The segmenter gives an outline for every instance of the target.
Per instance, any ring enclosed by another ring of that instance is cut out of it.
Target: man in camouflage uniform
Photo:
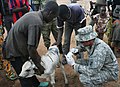
[[[72,48],[68,54],[66,56],[67,63],[72,66],[73,66],[74,70],[78,72],[80,75],[79,77],[81,82],[84,86],[85,87],[101,87],[103,84],[104,83],[109,81],[113,81],[118,79],[118,75],[119,71],[118,67],[118,63],[116,58],[110,47],[104,42],[98,38],[97,39],[97,34],[93,29],[91,25],[89,25],[85,27],[78,30],[78,35],[76,35],[76,40],[80,42],[84,47],[84,49],[86,49],[88,53],[88,57],[85,61],[85,59],[80,61],[80,63],[75,63],[75,62],[72,56],[73,54],[79,52],[77,51],[81,50],[79,45],[77,48]]]
[[[56,41],[57,41],[58,31],[56,27],[56,19],[55,19],[49,23],[45,23],[47,24],[43,25],[44,29],[42,29],[42,33],[44,41],[44,45],[45,45],[47,49],[49,48],[51,43],[50,38],[51,31],[55,40]]]
[[[56,26],[56,20],[57,22],[56,18],[54,19],[52,19],[54,20],[50,22],[43,25],[42,33],[44,41],[44,45],[45,45],[47,49],[49,48],[51,44],[50,37],[51,31],[55,40],[56,41],[57,41],[58,31],[57,27]],[[42,4],[44,8],[44,4],[49,1],[55,1],[56,3],[56,0],[44,0],[42,3]]]
[[[56,41],[57,41],[58,31],[56,25],[56,17],[54,20],[49,23],[45,23],[43,26],[42,33],[45,47],[48,49],[50,47],[51,41],[50,42],[50,37],[51,31],[55,40]],[[56,3],[56,0],[29,0],[29,2],[31,6],[33,11],[37,11],[41,9],[42,10],[47,2],[50,1],[55,1]],[[39,7],[40,8],[37,7],[38,5]]]

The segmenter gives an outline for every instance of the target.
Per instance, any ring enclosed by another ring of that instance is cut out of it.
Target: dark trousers
[[[72,24],[66,22],[65,24],[65,28],[64,39],[63,49],[63,53],[66,54],[68,53],[70,49],[70,45],[71,37],[73,30],[75,31],[75,35],[79,34],[78,33],[77,31],[78,29],[86,26],[86,20],[84,20],[82,24],[78,23]],[[78,45],[78,42],[76,42],[76,45]],[[83,55],[82,53],[81,55]]]
[[[19,78],[21,86],[22,87],[38,87],[39,83],[40,84],[37,78],[35,77],[37,76],[32,76],[34,77],[26,78]],[[17,74],[18,75],[19,75],[22,69],[22,65],[25,63],[23,62],[21,57],[17,57],[16,56],[15,61],[11,61],[11,63]]]

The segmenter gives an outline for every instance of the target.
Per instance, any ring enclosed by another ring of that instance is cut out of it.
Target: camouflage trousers
[[[53,20],[53,21],[47,24],[44,24],[43,28],[41,33],[42,33],[43,38],[44,42],[44,44],[47,48],[48,49],[49,48],[51,44],[50,37],[51,31],[55,40],[56,41],[57,41],[58,31],[56,25],[56,20]]]
[[[80,74],[80,78],[79,76],[80,80],[80,81],[84,86],[85,87],[104,87],[105,83],[105,82],[112,81],[113,81],[113,79],[111,75],[110,75],[108,71],[100,71],[100,73],[98,73],[98,74],[93,76],[89,76],[84,74]]]

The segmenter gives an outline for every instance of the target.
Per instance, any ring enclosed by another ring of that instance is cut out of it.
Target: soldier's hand
[[[68,64],[72,66],[75,64],[75,61],[72,56],[73,54],[70,52],[66,55],[65,56]]]

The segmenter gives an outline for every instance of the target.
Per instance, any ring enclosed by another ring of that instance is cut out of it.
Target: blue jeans
[[[78,33],[77,30],[82,27],[86,26],[86,19],[82,24],[78,23],[72,24],[66,22],[65,24],[65,28],[64,39],[63,50],[63,54],[67,54],[68,53],[70,49],[70,45],[71,37],[73,30],[75,31],[75,35],[79,34]],[[83,58],[83,53],[81,53],[79,54],[82,55]],[[78,42],[76,42],[76,45],[78,45]],[[79,58],[81,57],[80,55]]]
[[[40,83],[39,82],[37,78],[35,77],[37,76],[32,76],[34,77],[26,78],[19,78],[21,86],[22,87],[38,87]],[[17,74],[18,75],[19,75],[22,69],[22,65],[25,63],[23,62],[21,57],[15,57],[15,61],[11,61],[10,60],[11,64],[15,70]]]

